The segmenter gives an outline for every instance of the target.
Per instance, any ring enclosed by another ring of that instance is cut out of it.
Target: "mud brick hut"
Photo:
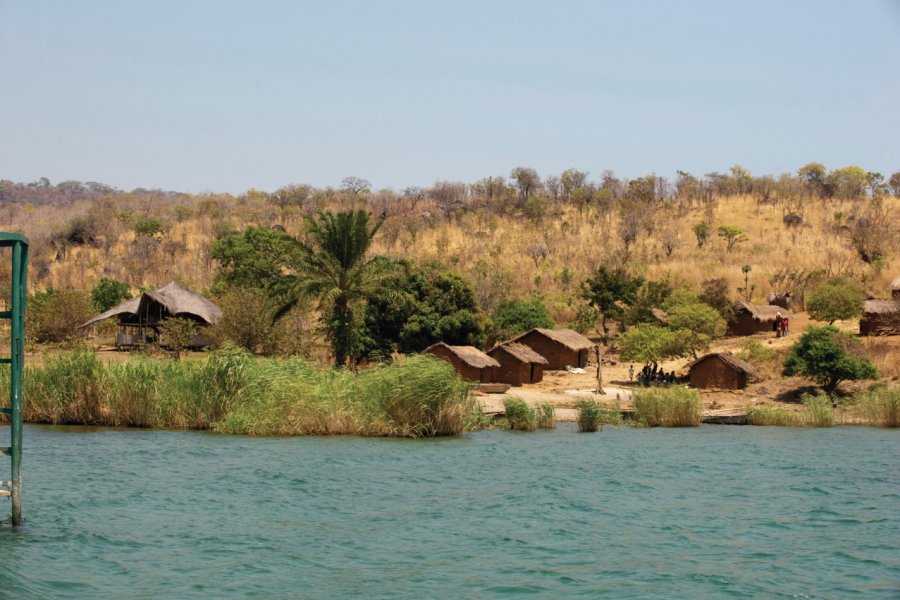
[[[860,335],[868,336],[891,335],[900,335],[900,300],[866,300],[864,304],[864,313],[859,324]]]
[[[159,340],[159,326],[166,318],[175,317],[190,319],[196,323],[199,332],[187,347],[192,348],[202,348],[211,344],[211,340],[203,332],[204,328],[217,322],[222,315],[221,310],[206,298],[173,282],[164,286],[142,294],[107,311],[79,326],[83,329],[109,318],[117,318],[119,329],[116,340],[116,347],[120,349],[134,348],[157,341],[164,344],[165,340]]]
[[[508,383],[514,386],[520,386],[526,383],[539,383],[543,378],[543,368],[549,364],[545,358],[524,344],[513,342],[508,342],[494,347],[487,354],[499,362],[500,366],[495,375],[495,382],[502,383]]]
[[[785,292],[772,292],[767,295],[767,301],[769,305],[779,306],[790,311],[795,307],[796,299],[792,292],[787,291]]]
[[[549,370],[562,370],[569,366],[582,368],[587,366],[589,354],[596,347],[593,341],[570,329],[553,329],[535,328],[511,340],[529,347],[538,354],[546,359],[548,363],[545,368]]]
[[[472,346],[451,346],[441,341],[423,350],[423,353],[433,355],[444,359],[451,363],[462,379],[473,382],[486,383],[494,382],[496,373],[500,366],[498,361]]]
[[[732,335],[750,335],[761,332],[772,332],[775,319],[779,314],[783,317],[792,318],[791,312],[781,306],[771,305],[757,305],[742,301],[738,301],[735,306],[735,314],[733,319],[728,325],[728,333]]]
[[[748,383],[757,379],[757,375],[753,366],[729,353],[711,353],[701,357],[689,365],[690,386],[694,388],[723,389],[723,390],[742,389],[746,387]]]

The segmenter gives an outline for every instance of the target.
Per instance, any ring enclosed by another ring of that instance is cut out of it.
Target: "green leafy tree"
[[[652,309],[661,307],[666,300],[673,291],[668,276],[662,280],[656,281],[646,281],[638,291],[635,302],[629,307],[625,315],[625,321],[627,325],[632,326],[641,323],[652,323],[657,320],[653,314]]]
[[[105,277],[102,277],[98,283],[91,289],[91,297],[93,304],[97,311],[104,312],[131,298],[129,286],[124,282]]]
[[[644,283],[644,279],[640,277],[631,277],[623,270],[609,270],[605,267],[600,267],[597,272],[582,284],[581,289],[582,297],[594,308],[599,312],[604,338],[608,340],[609,332],[609,320],[623,321],[626,309],[637,301],[637,292]]]
[[[283,316],[300,303],[312,297],[317,300],[326,333],[332,348],[335,366],[345,366],[349,360],[357,360],[363,355],[367,342],[363,319],[365,306],[368,300],[385,292],[384,282],[392,275],[390,261],[378,256],[370,257],[368,253],[371,243],[383,220],[373,222],[369,214],[362,210],[352,210],[337,213],[319,212],[317,218],[306,220],[310,244],[298,242],[301,258],[299,272],[289,278],[287,299],[276,312],[276,319]]]
[[[493,329],[493,337],[498,340],[504,340],[534,328],[553,328],[554,324],[543,302],[539,298],[525,301],[515,300],[502,303],[492,315]]]
[[[395,261],[391,271],[395,274],[383,283],[389,292],[371,299],[367,305],[365,318],[368,344],[364,354],[386,357],[395,350],[406,353],[419,352],[437,341],[444,341],[450,344],[483,346],[490,320],[478,309],[473,288],[466,280],[437,263],[428,263],[419,267],[413,267],[405,261]]]
[[[214,242],[210,250],[210,256],[219,262],[219,268],[214,281],[214,290],[220,293],[230,286],[251,286],[266,289],[274,298],[283,300],[290,286],[290,281],[285,274],[299,269],[303,254],[300,243],[285,231],[267,227],[250,227],[242,233],[228,235]]]
[[[820,163],[813,162],[805,165],[798,170],[798,175],[802,182],[808,193],[821,197],[826,196],[826,169],[824,165]]]
[[[746,242],[748,238],[744,229],[738,226],[725,224],[718,227],[718,236],[722,238],[726,242],[726,251],[731,252],[738,243]]]
[[[830,325],[836,320],[844,320],[858,317],[863,314],[865,296],[861,289],[849,282],[841,280],[835,280],[821,286],[812,292],[806,299],[806,306],[809,316],[820,321],[827,321]]]
[[[868,172],[860,166],[847,166],[830,172],[826,179],[826,188],[830,195],[834,197],[848,199],[858,198],[864,196],[868,187],[869,181]]]
[[[838,385],[843,381],[867,379],[876,379],[879,375],[877,368],[870,360],[864,357],[862,346],[857,339],[841,332],[831,325],[819,327],[809,327],[791,349],[784,362],[783,375],[802,375],[812,378],[829,394],[835,391]]]
[[[689,355],[696,359],[700,352],[709,348],[711,342],[722,337],[725,333],[727,325],[725,321],[717,311],[709,306],[700,302],[691,302],[670,306],[667,310],[667,326],[676,337],[677,344],[675,346],[679,355]]]

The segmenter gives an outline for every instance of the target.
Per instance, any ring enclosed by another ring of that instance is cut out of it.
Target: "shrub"
[[[596,401],[589,399],[583,399],[577,403],[577,418],[576,420],[579,431],[584,432],[595,432],[601,428],[603,420],[603,411]]]
[[[702,418],[702,411],[700,394],[695,390],[679,386],[668,388],[648,389],[635,392],[634,397],[634,418],[637,422],[650,427],[672,427],[699,426]]]
[[[160,336],[160,345],[168,349],[176,360],[180,359],[181,352],[192,344],[197,333],[197,326],[195,322],[189,318],[171,317],[162,321],[159,326]]]
[[[537,423],[537,415],[535,409],[529,406],[520,398],[513,396],[509,396],[504,401],[504,405],[506,416],[510,429],[524,431],[532,431],[536,429]]]
[[[803,394],[802,401],[808,412],[807,425],[814,427],[831,427],[834,423],[834,412],[831,401],[827,396],[820,394]]]
[[[26,324],[28,341],[33,341],[38,343],[67,341],[80,336],[79,325],[92,317],[94,313],[94,307],[89,294],[75,290],[55,290],[51,288],[43,292],[36,292],[28,298]]]
[[[136,237],[154,237],[158,235],[165,235],[167,228],[163,221],[154,217],[147,217],[136,221],[133,227]]]
[[[763,406],[754,408],[748,412],[747,421],[749,425],[764,426],[802,426],[802,416],[779,407]]]

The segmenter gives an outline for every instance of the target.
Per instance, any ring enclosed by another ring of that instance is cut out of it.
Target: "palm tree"
[[[370,215],[361,209],[336,213],[320,212],[316,219],[308,219],[307,224],[311,244],[301,243],[302,261],[300,271],[293,279],[288,296],[289,300],[276,312],[275,319],[280,318],[301,301],[308,298],[316,298],[332,348],[335,366],[344,366],[349,358],[357,357],[362,352],[364,335],[362,322],[363,310],[367,300],[379,295],[383,288],[382,284],[391,274],[383,257],[366,257],[372,241],[384,218],[371,223]]]

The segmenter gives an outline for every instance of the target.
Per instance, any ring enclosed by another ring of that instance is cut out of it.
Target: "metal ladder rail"
[[[10,319],[10,358],[0,358],[0,364],[10,364],[10,399],[9,406],[0,408],[0,414],[8,414],[10,422],[10,446],[0,448],[0,454],[10,456],[11,460],[11,480],[0,482],[0,496],[9,496],[11,500],[11,522],[13,526],[21,525],[21,471],[23,410],[23,376],[25,340],[24,317],[27,294],[27,275],[28,241],[22,234],[0,232],[0,247],[11,247],[12,269],[11,303],[10,310],[0,312],[0,318]]]

